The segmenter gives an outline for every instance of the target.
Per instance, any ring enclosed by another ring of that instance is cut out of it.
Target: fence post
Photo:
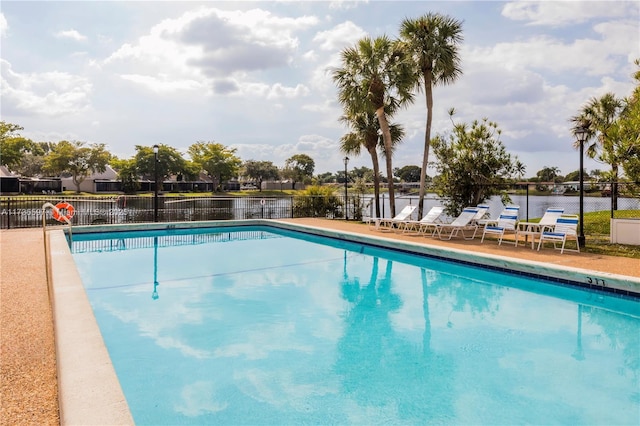
[[[529,221],[529,184],[525,184],[526,188],[526,221]]]
[[[7,229],[10,229],[11,223],[11,210],[10,206],[11,204],[11,200],[12,199],[8,198],[7,203],[7,213],[8,211],[7,218]]]

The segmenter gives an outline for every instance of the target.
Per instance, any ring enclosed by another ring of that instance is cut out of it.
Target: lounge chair
[[[440,219],[444,211],[444,206],[434,206],[429,211],[421,220],[409,220],[404,222],[398,226],[398,230],[401,230],[403,234],[421,234],[430,229],[432,236],[435,231],[437,223],[440,223]]]
[[[564,208],[549,207],[545,212],[540,221],[536,223],[532,222],[519,222],[516,229],[515,238],[515,246],[518,246],[520,237],[524,235],[524,240],[525,246],[529,236],[531,236],[531,248],[534,249],[535,242],[535,238],[540,236],[543,231],[552,229],[556,222],[557,218],[561,216],[564,212]]]
[[[409,205],[404,207],[398,214],[391,218],[380,218],[376,228],[380,231],[393,231],[393,229],[401,223],[407,220],[411,220],[411,215],[416,208],[416,206]]]
[[[501,245],[505,232],[512,232],[515,234],[518,216],[513,214],[501,214],[498,219],[496,224],[491,224],[485,225],[483,232],[481,243],[483,243],[484,239],[487,234],[494,235],[498,236],[498,245]]]
[[[474,217],[472,219],[472,223],[477,224],[479,224],[479,221],[486,219],[486,218],[489,213],[489,206],[480,204],[474,207],[478,209],[478,211]]]
[[[577,234],[577,228],[579,220],[578,215],[562,215],[557,219],[553,230],[545,230],[541,233],[538,248],[538,252],[545,241],[552,241],[554,244],[554,248],[557,248],[556,244],[562,241],[561,252],[561,255],[565,249],[565,242],[569,239],[573,239],[576,243],[576,249],[567,249],[565,250],[571,251],[580,252],[580,249]]]
[[[499,218],[493,219],[484,219],[478,220],[478,226],[483,227],[489,225],[497,225],[498,220],[501,215],[512,215],[519,216],[520,206],[516,205],[510,205],[505,207],[498,217]]]
[[[478,207],[467,207],[462,212],[453,222],[444,224],[437,224],[435,232],[441,240],[445,239],[442,235],[448,236],[447,240],[450,240],[453,236],[457,236],[461,232],[464,239],[470,240],[474,238],[478,227],[477,223],[473,223],[474,219],[479,212]],[[473,234],[470,238],[466,238],[465,231],[473,230]]]

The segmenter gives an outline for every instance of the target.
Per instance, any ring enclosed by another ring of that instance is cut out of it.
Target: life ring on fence
[[[55,205],[55,209],[52,210],[52,214],[54,219],[60,222],[65,222],[70,220],[74,216],[75,210],[73,206],[69,203],[65,202],[61,202]],[[63,209],[65,213],[63,215]]]

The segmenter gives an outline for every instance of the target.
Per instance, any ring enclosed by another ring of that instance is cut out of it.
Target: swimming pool
[[[637,300],[585,291],[540,280],[371,246],[265,227],[234,228],[74,235],[73,255],[134,418],[137,424],[433,424],[561,423],[584,424],[637,424],[640,311]]]

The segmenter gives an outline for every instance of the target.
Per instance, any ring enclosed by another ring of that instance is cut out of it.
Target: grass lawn
[[[586,238],[585,245],[582,251],[590,253],[636,258],[640,259],[640,246],[613,244],[610,243],[610,215],[608,211],[606,212],[592,212],[584,214],[584,233]],[[622,210],[615,213],[615,218],[640,218],[640,210]],[[540,219],[533,219],[532,222],[536,222]]]
[[[584,233],[586,238],[586,242],[584,251],[592,253],[635,258],[640,259],[640,246],[613,244],[609,243],[610,227],[610,217],[601,214],[601,212],[584,213],[585,221],[585,226]],[[615,218],[640,218],[640,210],[622,210],[615,213]]]

